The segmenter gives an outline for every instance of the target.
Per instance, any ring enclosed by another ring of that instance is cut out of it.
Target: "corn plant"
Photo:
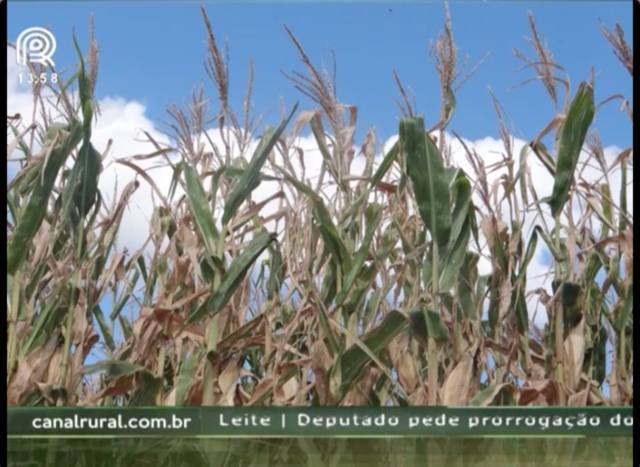
[[[630,148],[609,163],[592,124],[597,113],[593,80],[582,81],[574,91],[542,41],[531,16],[529,20],[536,58],[515,51],[541,81],[558,111],[517,155],[499,102],[493,97],[503,149],[501,162],[491,167],[448,126],[456,109],[456,90],[471,74],[462,75],[449,16],[432,50],[442,96],[438,122],[426,127],[395,73],[402,100],[398,139],[380,158],[375,131],[369,130],[357,150],[357,106],[343,103],[336,94],[335,77],[315,66],[291,29],[285,28],[304,68],[285,75],[312,107],[289,106],[278,125],[260,130],[251,110],[252,70],[243,108],[239,112],[230,106],[227,59],[202,8],[209,53],[204,65],[218,95],[213,117],[202,89],[196,90],[190,110],[170,107],[173,134],[169,146],[149,138],[150,154],[117,161],[138,175],[110,205],[97,188],[104,157],[92,143],[98,58],[96,42],[91,38],[87,60],[78,46],[78,71],[66,82],[48,90],[55,98],[57,113],[51,113],[39,87],[33,91],[43,117],[31,125],[8,119],[9,155],[20,154],[20,171],[7,183],[8,391],[10,405],[245,405],[623,405],[632,403],[633,219],[626,196],[633,162]],[[150,185],[156,196],[146,244],[138,251],[126,252],[117,242],[124,210],[142,182]],[[551,252],[551,289],[530,290],[527,270],[539,246]],[[602,27],[617,56],[631,73],[632,54],[618,25],[614,33]],[[138,160],[156,160],[172,170],[171,186],[159,187]],[[551,197],[539,198],[531,164],[540,162],[554,179]],[[318,173],[307,174],[310,157],[299,145],[304,130],[309,131],[320,158]],[[542,330],[531,323],[529,309],[536,297],[544,306],[549,322]],[[602,174],[598,183],[587,182],[581,173],[594,164]],[[452,158],[452,145],[462,146],[466,162]],[[621,174],[620,193],[612,192],[612,173]],[[257,198],[260,185],[273,187],[266,199]],[[558,110],[558,85],[564,86],[564,101]],[[480,261],[488,261],[492,272],[481,274]],[[488,181],[495,170],[503,173],[495,184]],[[98,361],[89,357],[94,349],[104,356]],[[207,121],[216,121],[216,129],[207,132]],[[108,293],[113,306],[104,309]],[[133,320],[122,311],[134,309]],[[614,350],[609,364],[607,346]]]

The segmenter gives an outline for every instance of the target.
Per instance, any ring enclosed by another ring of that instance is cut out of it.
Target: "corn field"
[[[586,76],[574,87],[543,43],[532,16],[528,17],[534,55],[515,52],[559,109],[521,151],[515,151],[499,102],[494,98],[497,125],[503,145],[500,163],[489,165],[448,126],[456,107],[456,91],[468,76],[462,72],[449,16],[431,50],[441,86],[440,121],[426,126],[396,73],[401,116],[397,141],[381,155],[373,129],[356,141],[357,107],[339,101],[333,74],[315,66],[292,31],[285,30],[300,58],[300,70],[286,75],[308,107],[289,106],[277,126],[261,128],[251,109],[251,84],[241,109],[230,106],[227,58],[203,7],[204,34],[209,44],[205,66],[216,94],[211,99],[198,89],[189,108],[170,107],[173,134],[169,146],[149,138],[149,153],[119,160],[120,170],[135,170],[136,176],[110,204],[97,187],[108,149],[92,145],[92,128],[101,116],[93,96],[98,76],[98,48],[92,33],[86,52],[77,44],[78,72],[48,89],[56,99],[44,100],[42,84],[33,86],[37,115],[8,117],[8,158],[19,160],[20,169],[7,183],[8,400],[10,405],[92,406],[429,405],[632,405],[633,363],[633,219],[626,187],[632,183],[633,151],[625,148],[613,161],[607,160],[593,123],[600,106],[617,100],[632,121],[631,105],[620,95],[595,101],[596,82]],[[151,185],[155,205],[144,247],[129,252],[117,242],[131,195],[143,184]],[[548,250],[550,287],[530,291],[527,271],[537,247]],[[619,25],[601,31],[632,79],[632,52]],[[551,196],[541,197],[530,167],[541,163],[554,180]],[[311,158],[296,143],[304,131],[312,135],[318,150],[317,173],[306,173]],[[170,189],[160,188],[143,166],[150,161],[172,169]],[[538,300],[548,317],[545,327],[535,326],[528,310]],[[582,175],[587,166],[599,170],[599,183],[586,182]],[[450,156],[454,143],[464,148],[464,167]],[[211,141],[205,129],[213,121],[222,144]],[[255,197],[259,186],[271,186],[267,199]],[[621,180],[619,192],[610,181],[614,171]],[[478,262],[487,260],[491,273],[481,273]],[[489,181],[495,171],[503,173],[495,183]]]

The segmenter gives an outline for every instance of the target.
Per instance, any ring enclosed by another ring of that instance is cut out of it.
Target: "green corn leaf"
[[[54,331],[56,327],[62,323],[69,309],[61,304],[62,297],[68,293],[67,287],[60,287],[52,296],[50,300],[40,312],[26,342],[20,349],[19,357],[23,357],[38,346],[43,344],[46,340]]]
[[[599,290],[597,284],[592,282],[593,283],[586,283],[585,289],[586,291],[586,299],[585,314],[586,324],[592,327],[597,325],[600,321],[600,314],[602,306],[602,295]]]
[[[332,331],[328,316],[324,308],[320,308],[318,312],[319,323],[323,334],[327,340],[328,345],[330,350],[333,355],[341,355],[344,345],[341,344],[333,331]]]
[[[200,360],[198,354],[191,353],[183,356],[178,374],[176,385],[176,389],[175,402],[176,406],[183,406],[189,389],[194,381],[197,364]]]
[[[135,388],[128,403],[129,406],[142,407],[148,407],[157,405],[158,397],[162,389],[164,378],[161,376],[157,376],[149,371],[141,371],[136,373],[134,377],[136,381]]]
[[[90,211],[94,206],[98,197],[98,186],[99,176],[101,169],[101,157],[99,153],[87,139],[85,134],[85,139],[79,151],[69,179],[69,183],[63,195],[63,210],[67,215],[71,216],[72,224],[75,225],[88,215]]]
[[[521,336],[527,336],[529,327],[529,321],[524,290],[524,284],[518,284],[514,293],[515,297],[514,303],[517,329]]]
[[[501,278],[501,274],[495,273],[491,275],[489,282],[489,306],[487,314],[489,327],[491,331],[491,335],[495,335],[498,330],[499,320],[500,316],[499,313],[500,303],[502,299],[500,290],[502,281],[507,279]]]
[[[462,226],[462,230],[457,237],[455,243],[449,245],[447,249],[447,254],[440,267],[441,272],[438,289],[444,292],[449,290],[454,286],[461,271],[467,252],[469,241],[471,234],[471,221],[467,215],[467,222]]]
[[[109,316],[110,319],[113,320],[117,319],[127,303],[131,297],[131,287],[129,287],[127,292],[123,295],[119,302],[114,306]],[[139,277],[139,273],[140,272],[136,271],[136,275],[135,273],[133,279],[131,282],[134,285]]]
[[[325,244],[334,258],[337,264],[343,272],[350,269],[351,260],[350,255],[339,234],[337,228],[333,222],[331,216],[321,200],[318,197],[314,202],[314,219],[317,223],[322,237]]]
[[[625,328],[632,318],[633,298],[633,289],[630,287],[626,297],[620,301],[618,306],[614,310],[614,319],[612,323],[617,332],[621,334],[625,332]]]
[[[13,189],[16,192],[22,195],[27,194],[37,182],[42,170],[42,165],[45,160],[41,158],[34,161],[24,168],[9,181],[7,187],[8,191]],[[51,144],[50,141],[44,144]]]
[[[266,287],[268,299],[271,300],[279,296],[284,276],[284,267],[282,255],[279,247],[271,245],[269,249],[271,253],[271,260],[269,266],[269,276]]]
[[[358,275],[349,295],[349,297],[342,305],[346,313],[350,315],[358,310],[361,310],[361,305],[363,305],[366,294],[370,291],[373,282],[378,272],[378,270],[374,264],[364,266]]]
[[[92,92],[90,83],[86,74],[83,56],[76,38],[74,34],[73,41],[79,60],[79,70],[76,76],[78,80],[78,91],[83,114],[83,121],[85,136],[85,140],[89,140],[91,133],[91,121],[93,117],[93,111]]]
[[[395,160],[397,159],[399,147],[399,143],[396,141],[388,152],[384,157],[383,160],[373,176],[370,183],[371,188],[375,187],[384,177],[392,165]]]
[[[556,164],[555,162],[549,153],[547,148],[542,142],[538,141],[530,142],[529,146],[551,176],[555,177],[556,169]]]
[[[552,240],[547,234],[541,227],[537,225],[534,229],[537,233],[544,241],[555,260],[559,262],[563,262],[565,260],[565,256],[562,251],[559,251],[555,244]]]
[[[535,253],[537,247],[538,239],[538,232],[542,230],[539,226],[536,226],[532,232],[530,236],[529,241],[526,248],[524,257],[521,262],[517,278],[518,282],[522,281],[526,274],[527,268]]]
[[[226,269],[224,263],[217,257],[204,255],[200,262],[200,270],[202,274],[203,279],[209,284],[213,285],[217,277],[222,277]]]
[[[338,184],[343,184],[337,167],[326,143],[325,138],[325,133],[322,125],[322,121],[319,113],[316,112],[311,119],[310,124],[311,129],[320,152],[325,166],[334,178]]]
[[[144,257],[141,255],[139,255],[136,260],[137,264],[139,270],[142,275],[143,281],[146,283],[148,281],[148,277]]]
[[[376,204],[368,205],[365,215],[365,220],[366,226],[363,241],[354,258],[349,271],[344,281],[341,289],[336,296],[336,306],[340,306],[344,301],[357,278],[362,271],[362,267],[369,253],[369,249],[376,229],[382,217],[383,210],[381,206]]]
[[[511,305],[515,312],[517,328],[521,335],[526,335],[529,327],[528,314],[524,292],[526,284],[526,274],[528,266],[534,255],[537,247],[538,239],[538,232],[543,230],[537,225],[532,232],[523,257],[519,266],[519,270],[515,279],[515,286]]]
[[[275,236],[268,232],[264,231],[257,234],[240,254],[231,263],[225,274],[219,287],[207,300],[188,317],[186,324],[192,323],[201,319],[208,313],[215,314],[221,310],[231,297],[244,278],[249,269],[263,250],[267,248],[271,242],[275,240]]]
[[[398,310],[394,310],[389,313],[377,327],[361,338],[361,342],[368,348],[371,354],[378,355],[391,340],[399,333],[406,329],[407,321],[405,317]],[[341,386],[343,390],[351,387],[361,371],[371,359],[371,356],[357,344],[353,344],[340,358],[341,376]]]
[[[442,256],[442,263],[440,266],[441,276],[440,274],[439,290],[446,291],[453,287],[460,272],[467,251],[472,229],[473,215],[471,197],[471,184],[463,171],[454,169],[451,179],[451,190],[452,196],[455,201],[452,217],[452,225],[449,240],[446,251],[446,256]]]
[[[109,349],[113,352],[115,349],[115,342],[113,338],[111,330],[108,324],[106,323],[103,311],[98,304],[93,307],[93,314],[97,322],[101,332],[104,338],[105,343]]]
[[[406,164],[407,172],[411,180],[421,216],[427,228],[441,249],[445,248],[449,239],[451,228],[451,215],[449,203],[449,190],[448,179],[439,150],[429,136],[425,134],[423,118],[419,117],[402,119],[400,123],[400,136],[403,158]]]
[[[549,201],[552,215],[558,217],[567,200],[580,154],[587,132],[595,114],[593,91],[591,84],[582,82],[570,106],[560,132],[559,144],[557,157],[555,178],[551,197]]]
[[[120,314],[117,318],[122,330],[123,335],[124,339],[125,340],[129,339],[132,335],[133,334],[133,330],[131,325],[127,319],[127,318],[121,315]]]
[[[233,347],[233,345],[242,339],[248,336],[257,329],[260,325],[264,323],[264,316],[262,315],[252,319],[230,334],[222,338],[216,343],[215,341],[219,339],[217,336],[210,336],[216,338],[209,342],[211,350],[221,351],[221,349],[227,349]],[[213,347],[214,343],[216,347]]]
[[[298,104],[296,103],[288,116],[278,127],[275,131],[266,134],[257,148],[249,165],[236,184],[226,200],[222,218],[222,224],[226,225],[242,203],[260,183],[260,171],[270,153],[287,126],[297,109]]]
[[[77,74],[79,95],[83,118],[83,141],[69,178],[69,182],[63,194],[63,210],[64,216],[69,218],[74,227],[81,222],[95,204],[99,195],[98,188],[99,174],[101,170],[101,156],[91,143],[91,128],[93,116],[93,105],[91,86],[85,71],[84,60],[75,36],[73,40],[79,59],[79,70]]]
[[[137,364],[132,363],[128,361],[112,360],[105,360],[94,364],[85,366],[83,369],[83,374],[90,374],[98,372],[105,372],[108,378],[114,378],[134,374],[140,372],[145,372],[150,373],[150,371],[146,368]]]
[[[445,342],[449,340],[449,334],[448,330],[442,322],[440,315],[436,311],[423,309],[409,311],[409,316],[410,328],[413,336],[415,337],[426,346],[428,336],[431,337],[438,341]]]
[[[178,186],[182,173],[182,164],[177,164],[174,166],[172,166],[173,170],[171,181],[169,186],[168,195],[168,199],[172,199]],[[212,196],[215,196],[215,192],[212,190]]]
[[[431,310],[426,310],[425,316],[426,318],[426,328],[429,336],[433,338],[438,341],[445,342],[449,340],[449,332],[448,330],[442,321],[440,314],[435,311]]]
[[[283,172],[284,178],[303,194],[308,197],[313,206],[314,220],[318,229],[327,248],[333,257],[336,264],[340,267],[342,272],[350,270],[351,257],[339,234],[336,226],[333,222],[330,214],[323,202],[321,197],[305,184]]]
[[[28,280],[28,284],[24,290],[25,295],[25,299],[28,300],[32,298],[34,293],[37,289],[40,284],[43,277],[45,273],[50,271],[50,265],[42,261],[36,268],[30,276]]]
[[[320,297],[325,306],[329,306],[334,301],[337,290],[337,267],[335,262],[330,262],[327,269],[324,274],[320,291]]]
[[[476,318],[476,311],[475,296],[474,292],[476,283],[478,279],[478,273],[477,266],[479,259],[479,255],[470,251],[467,251],[465,257],[464,264],[458,277],[457,290],[457,294],[460,306],[462,309],[464,314],[468,319],[475,320]]]
[[[20,266],[26,257],[29,247],[45,216],[49,199],[58,173],[73,150],[79,143],[82,137],[82,127],[78,121],[71,121],[69,133],[62,142],[53,149],[44,168],[43,176],[39,178],[38,182],[31,193],[28,201],[17,221],[17,225],[9,240],[9,245],[7,249],[7,270],[12,276]]]
[[[507,390],[511,390],[513,393],[513,386],[509,383],[494,383],[485,388],[479,392],[473,397],[469,403],[470,406],[489,406],[502,391]]]
[[[185,177],[187,198],[189,206],[194,216],[195,221],[207,251],[212,256],[216,256],[216,245],[219,239],[219,234],[214,222],[213,214],[209,206],[206,194],[195,169],[187,164],[183,163],[182,167]]]
[[[457,242],[457,239],[468,220],[472,208],[471,195],[472,191],[471,184],[464,171],[456,169],[451,178],[451,183],[450,188],[454,205],[452,216],[452,220],[449,243],[451,246]]]
[[[342,366],[342,358],[337,358],[334,363],[329,370],[328,376],[329,382],[329,390],[331,394],[335,399],[340,400],[342,399],[344,393],[342,388],[344,387],[343,383]]]

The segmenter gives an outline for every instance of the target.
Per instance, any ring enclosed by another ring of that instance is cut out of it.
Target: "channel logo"
[[[49,30],[41,27],[31,27],[24,30],[19,34],[16,44],[17,54],[16,59],[18,64],[25,66],[29,64],[36,64],[55,66],[52,58],[56,50],[57,44],[55,37]]]

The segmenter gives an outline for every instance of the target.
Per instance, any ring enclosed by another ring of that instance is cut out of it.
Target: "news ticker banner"
[[[9,437],[24,437],[83,436],[94,437],[127,436],[212,437],[328,437],[458,436],[462,437],[485,436],[563,436],[626,437],[633,435],[633,407],[384,407],[378,408],[358,407],[170,407],[120,408],[7,407],[7,433]]]

